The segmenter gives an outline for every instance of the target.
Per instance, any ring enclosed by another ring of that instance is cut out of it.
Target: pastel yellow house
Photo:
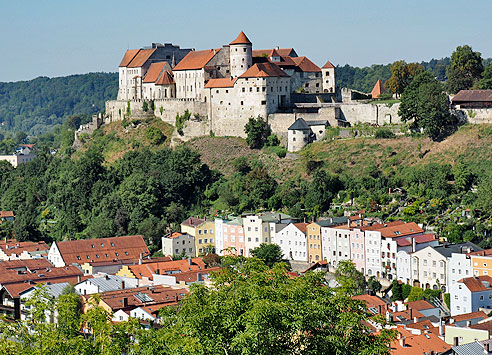
[[[480,276],[487,275],[492,276],[492,249],[483,250],[474,252],[468,254],[470,257],[472,272],[472,276]]]
[[[181,233],[187,233],[191,235],[195,238],[195,244],[196,256],[200,256],[209,252],[215,252],[215,221],[193,217],[188,218],[188,219],[181,223]]]
[[[475,329],[467,327],[458,327],[451,325],[445,325],[445,343],[456,346],[471,343],[476,340],[481,341],[489,339],[489,331],[481,329]]]
[[[313,222],[309,224],[308,223],[306,232],[307,236],[308,256],[308,262],[316,262],[322,260],[321,237],[321,225],[315,222]]]

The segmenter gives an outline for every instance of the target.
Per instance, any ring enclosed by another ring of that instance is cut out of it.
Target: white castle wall
[[[390,107],[385,104],[367,104],[351,103],[349,104],[339,104],[341,117],[347,121],[352,125],[359,123],[365,123],[377,125],[389,124],[390,123],[396,124],[401,123],[399,115],[398,116],[399,103],[395,103]]]
[[[466,118],[466,119],[469,123],[476,124],[488,123],[492,123],[492,108],[487,108],[489,109],[463,109],[459,110]]]

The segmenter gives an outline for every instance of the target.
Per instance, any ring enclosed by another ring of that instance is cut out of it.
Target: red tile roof
[[[321,72],[321,69],[315,64],[305,56],[300,56],[302,57],[295,57],[291,59],[296,63],[296,64],[299,69],[304,72]]]
[[[120,63],[119,67],[126,67],[131,61],[139,51],[139,49],[135,49],[133,50],[127,50],[121,62]]]
[[[478,311],[476,312],[469,313],[452,316],[455,322],[458,322],[472,319],[479,318],[485,319],[489,316],[484,312],[482,311]]]
[[[14,215],[13,211],[0,211],[0,218],[13,217],[14,217]]]
[[[387,238],[393,238],[416,234],[425,232],[422,228],[421,228],[414,222],[405,223],[400,221],[396,221],[382,225],[372,226],[365,230],[375,230],[381,232],[381,236]],[[400,222],[396,224],[395,222]]]
[[[33,270],[32,272],[28,271],[16,271],[15,269],[9,270],[3,270],[0,274],[0,283],[3,287],[8,284],[25,283],[31,282],[33,284],[51,282],[70,282],[75,283],[79,281],[79,278],[83,276],[83,272],[75,266],[64,266],[66,267],[50,268]]]
[[[5,261],[0,261],[0,270],[5,270],[22,269],[24,268],[31,271],[49,268],[52,268],[53,266],[47,259],[43,258],[38,258],[34,259],[15,260]],[[4,271],[0,271],[0,273]]]
[[[207,220],[205,219],[204,219],[193,217],[189,217],[189,218],[182,222],[181,224],[186,226],[195,227],[196,227],[202,224]]]
[[[399,339],[392,341],[390,347],[390,353],[393,355],[418,355],[435,353],[436,354],[440,354],[448,352],[453,347],[440,339],[435,333],[427,333],[419,335],[408,335],[408,331],[404,333],[401,328],[397,328],[397,331],[407,336],[401,341],[404,341],[404,347],[401,346]]]
[[[379,297],[365,294],[361,295],[353,296],[352,299],[361,301],[365,302],[368,308],[372,308],[373,307],[379,309],[379,305],[380,306],[382,307],[387,305],[387,303],[380,298]]]
[[[189,52],[173,69],[173,71],[188,70],[196,70],[204,68],[207,64],[221,49],[209,49],[211,50],[193,51]]]
[[[172,239],[177,238],[183,235],[182,233],[177,232],[173,232],[173,233],[169,235],[169,234],[165,236],[165,238]]]
[[[188,259],[176,260],[164,262],[148,263],[143,264],[139,265],[130,265],[128,266],[130,270],[136,278],[141,279],[144,277],[151,279],[153,274],[157,274],[164,275],[170,272],[177,272],[200,271],[204,271],[206,268],[205,264],[201,258],[192,258],[192,265],[190,265]]]
[[[323,65],[322,69],[328,69],[335,68],[335,66],[329,61],[328,61]]]
[[[155,83],[157,85],[170,85],[175,83],[174,77],[171,71],[164,71],[160,77],[159,77]]]
[[[489,335],[492,331],[492,321],[488,321],[486,322],[472,325],[471,324],[469,328],[476,329],[484,330],[488,330],[489,331]]]
[[[295,49],[291,48],[274,48],[276,49],[271,49],[253,50],[252,52],[252,56],[255,57],[271,57],[272,52],[275,50],[280,56],[285,57],[290,57]]]
[[[378,80],[373,88],[371,92],[371,96],[373,99],[378,98],[379,98],[380,95],[386,93],[386,90],[383,85],[381,80]]]
[[[139,52],[138,52],[127,66],[129,68],[135,68],[142,67],[156,50],[156,48],[151,48],[153,49],[140,49]]]
[[[10,240],[6,243],[3,241],[0,242],[0,248],[9,256],[13,254],[18,255],[25,251],[28,252],[45,251],[49,251],[50,247],[44,242],[19,242],[15,240]]]
[[[489,290],[492,290],[492,277],[488,275],[482,275],[482,276],[465,278],[458,281],[464,283],[467,288],[472,292],[477,292]]]
[[[425,234],[412,237],[415,239],[415,240],[417,244],[425,243],[433,241],[437,239],[436,235],[432,234],[428,233],[430,234]]]
[[[150,253],[141,235],[135,236],[128,236],[70,241],[55,242],[65,263],[69,265],[76,263],[82,264],[86,262],[102,262],[116,260],[137,260],[141,257],[147,257]]]
[[[234,84],[236,80],[236,78],[232,79],[228,78],[219,78],[217,79],[210,79],[204,87],[205,88],[225,88],[234,87]]]
[[[241,31],[240,33],[235,40],[230,43],[230,45],[241,44],[252,44],[245,34]]]
[[[466,254],[466,255],[473,256],[488,256],[492,255],[492,249],[485,249],[487,250],[483,250],[471,252]]]
[[[423,300],[418,300],[416,301],[408,302],[406,303],[407,307],[412,309],[420,311],[421,310],[432,309],[437,308],[431,304],[427,301]]]
[[[239,78],[260,77],[289,77],[286,73],[276,65],[272,63],[266,62],[268,63],[259,63],[255,64],[251,67],[244,73]]]
[[[143,80],[144,83],[154,83],[159,77],[167,63],[168,62],[164,61],[162,62],[156,62],[151,64]]]
[[[492,102],[492,90],[460,90],[452,99],[452,103],[459,102]]]
[[[306,234],[308,223],[294,223],[294,224],[302,233]]]

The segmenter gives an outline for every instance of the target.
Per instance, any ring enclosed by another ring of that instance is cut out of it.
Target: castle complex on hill
[[[244,127],[250,117],[260,116],[267,120],[273,131],[285,140],[292,135],[287,133],[297,120],[301,118],[306,122],[309,132],[297,132],[303,135],[302,141],[321,139],[325,129],[313,131],[310,127],[351,125],[351,115],[374,121],[374,114],[378,125],[379,111],[372,106],[370,114],[361,113],[351,108],[345,115],[341,109],[341,94],[336,92],[335,67],[328,60],[321,68],[304,56],[298,56],[293,48],[276,48],[264,50],[254,50],[251,42],[242,31],[232,42],[217,49],[200,50],[184,49],[174,45],[154,43],[150,48],[127,50],[119,66],[119,88],[117,100],[106,102],[106,122],[122,120],[129,114],[133,116],[141,113],[143,102],[153,102],[154,115],[171,124],[175,124],[177,115],[182,115],[187,109],[191,114],[191,119],[183,125],[183,139],[212,133],[219,136],[245,136]],[[296,151],[304,145],[297,140]],[[383,115],[390,122],[392,113]],[[343,101],[347,104],[346,95]]]

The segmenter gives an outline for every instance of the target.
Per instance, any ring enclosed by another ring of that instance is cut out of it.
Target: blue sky
[[[359,66],[392,62],[396,60],[419,61],[449,56],[458,45],[469,44],[484,57],[492,57],[492,0],[432,0],[352,0],[336,1],[324,0],[284,1],[186,0],[179,1],[153,0],[139,1],[111,0],[23,0],[19,1],[3,1],[0,25],[0,81],[12,81],[32,79],[38,76],[57,76],[98,71],[115,71],[126,49],[146,46],[153,42],[171,42],[182,47],[200,49],[217,48],[232,41],[241,30],[245,31],[255,48],[294,47],[299,55],[306,55],[318,65],[323,65],[327,58],[336,65],[349,64]]]

